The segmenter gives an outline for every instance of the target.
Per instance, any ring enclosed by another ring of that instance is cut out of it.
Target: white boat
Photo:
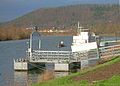
[[[92,49],[97,49],[96,35],[94,33],[90,33],[89,29],[84,29],[84,28],[79,26],[79,21],[78,24],[78,32],[77,36],[73,36],[73,42],[71,48],[73,53],[74,52],[84,51],[87,50],[88,51]]]

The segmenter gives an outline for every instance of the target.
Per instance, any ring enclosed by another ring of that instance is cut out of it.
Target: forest
[[[33,11],[15,19],[7,22],[3,23],[0,24],[0,40],[20,39],[27,38],[30,33],[30,31],[25,29],[27,28],[36,25],[41,29],[46,29],[54,27],[56,27],[56,29],[63,29],[61,30],[68,29],[72,29],[75,33],[77,26],[77,22],[79,21],[81,26],[88,28],[92,31],[93,31],[98,34],[103,35],[101,34],[114,35],[118,35],[120,34],[119,29],[120,31],[120,9],[119,11],[120,6],[118,5],[112,4],[114,5],[108,4],[103,5],[101,4],[82,4],[80,5],[73,5],[60,7],[52,8],[41,8]],[[70,33],[67,34],[71,34],[71,31]]]

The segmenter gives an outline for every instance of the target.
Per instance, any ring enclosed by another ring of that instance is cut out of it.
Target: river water
[[[24,57],[26,48],[26,41],[28,40],[21,40],[19,41],[10,41],[0,42],[0,86],[11,86],[9,85],[13,86],[12,85],[14,82],[14,77],[13,62],[13,58],[15,58]]]
[[[41,77],[41,72],[42,74],[41,70],[36,72],[35,71],[29,72],[18,72],[14,71],[13,66],[13,59],[25,57],[26,55],[27,45],[28,47],[27,43],[29,40],[27,39],[25,40],[20,40],[12,41],[8,41],[0,42],[0,86],[30,86],[30,84],[37,83],[39,78]],[[63,37],[59,38],[53,37],[54,38],[47,37],[49,38],[45,37],[48,39],[44,41],[44,37],[43,40],[42,44],[46,44],[41,48],[45,47],[47,49],[51,49],[51,47],[52,45],[57,46],[57,43],[62,40],[63,41],[64,41],[67,46],[70,46],[72,42],[72,37]],[[65,76],[69,74],[68,72],[55,72],[55,77]],[[69,50],[69,48],[65,48],[68,50]],[[116,38],[112,39],[112,40],[116,40],[114,39]],[[51,41],[51,42],[48,41],[52,40]],[[53,40],[55,41],[52,41]]]

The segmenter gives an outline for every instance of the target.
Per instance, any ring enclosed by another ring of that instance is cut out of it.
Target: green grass
[[[67,77],[65,78],[61,78],[54,80],[53,80],[46,82],[40,83],[32,86],[79,86],[81,83],[81,86],[88,86],[88,82],[84,81],[77,82],[73,81]]]
[[[111,65],[117,62],[120,62],[120,58],[118,57],[113,58],[111,61],[110,61],[103,64],[98,65],[94,67],[89,68],[85,70],[81,70],[80,72],[73,74],[71,74],[71,75],[59,78],[45,82],[39,83],[32,86],[120,86],[119,81],[120,83],[120,76],[115,76],[107,80],[99,81],[94,84],[91,84],[86,81],[73,81],[71,78],[85,74],[89,72],[92,72],[98,70],[96,69],[104,68],[109,65]]]
[[[107,80],[102,80],[97,82],[92,86],[120,86],[120,75],[116,75],[111,78]]]

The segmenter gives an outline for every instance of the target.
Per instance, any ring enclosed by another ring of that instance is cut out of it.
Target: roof
[[[73,36],[41,36],[40,35],[39,40],[41,40],[41,50],[50,51],[71,51],[71,45],[73,41]],[[33,42],[33,47],[34,49],[38,49],[38,47],[39,43],[37,42],[39,42],[38,39],[34,39]],[[58,46],[61,41],[63,41],[63,42],[65,46],[63,47],[58,47]]]

